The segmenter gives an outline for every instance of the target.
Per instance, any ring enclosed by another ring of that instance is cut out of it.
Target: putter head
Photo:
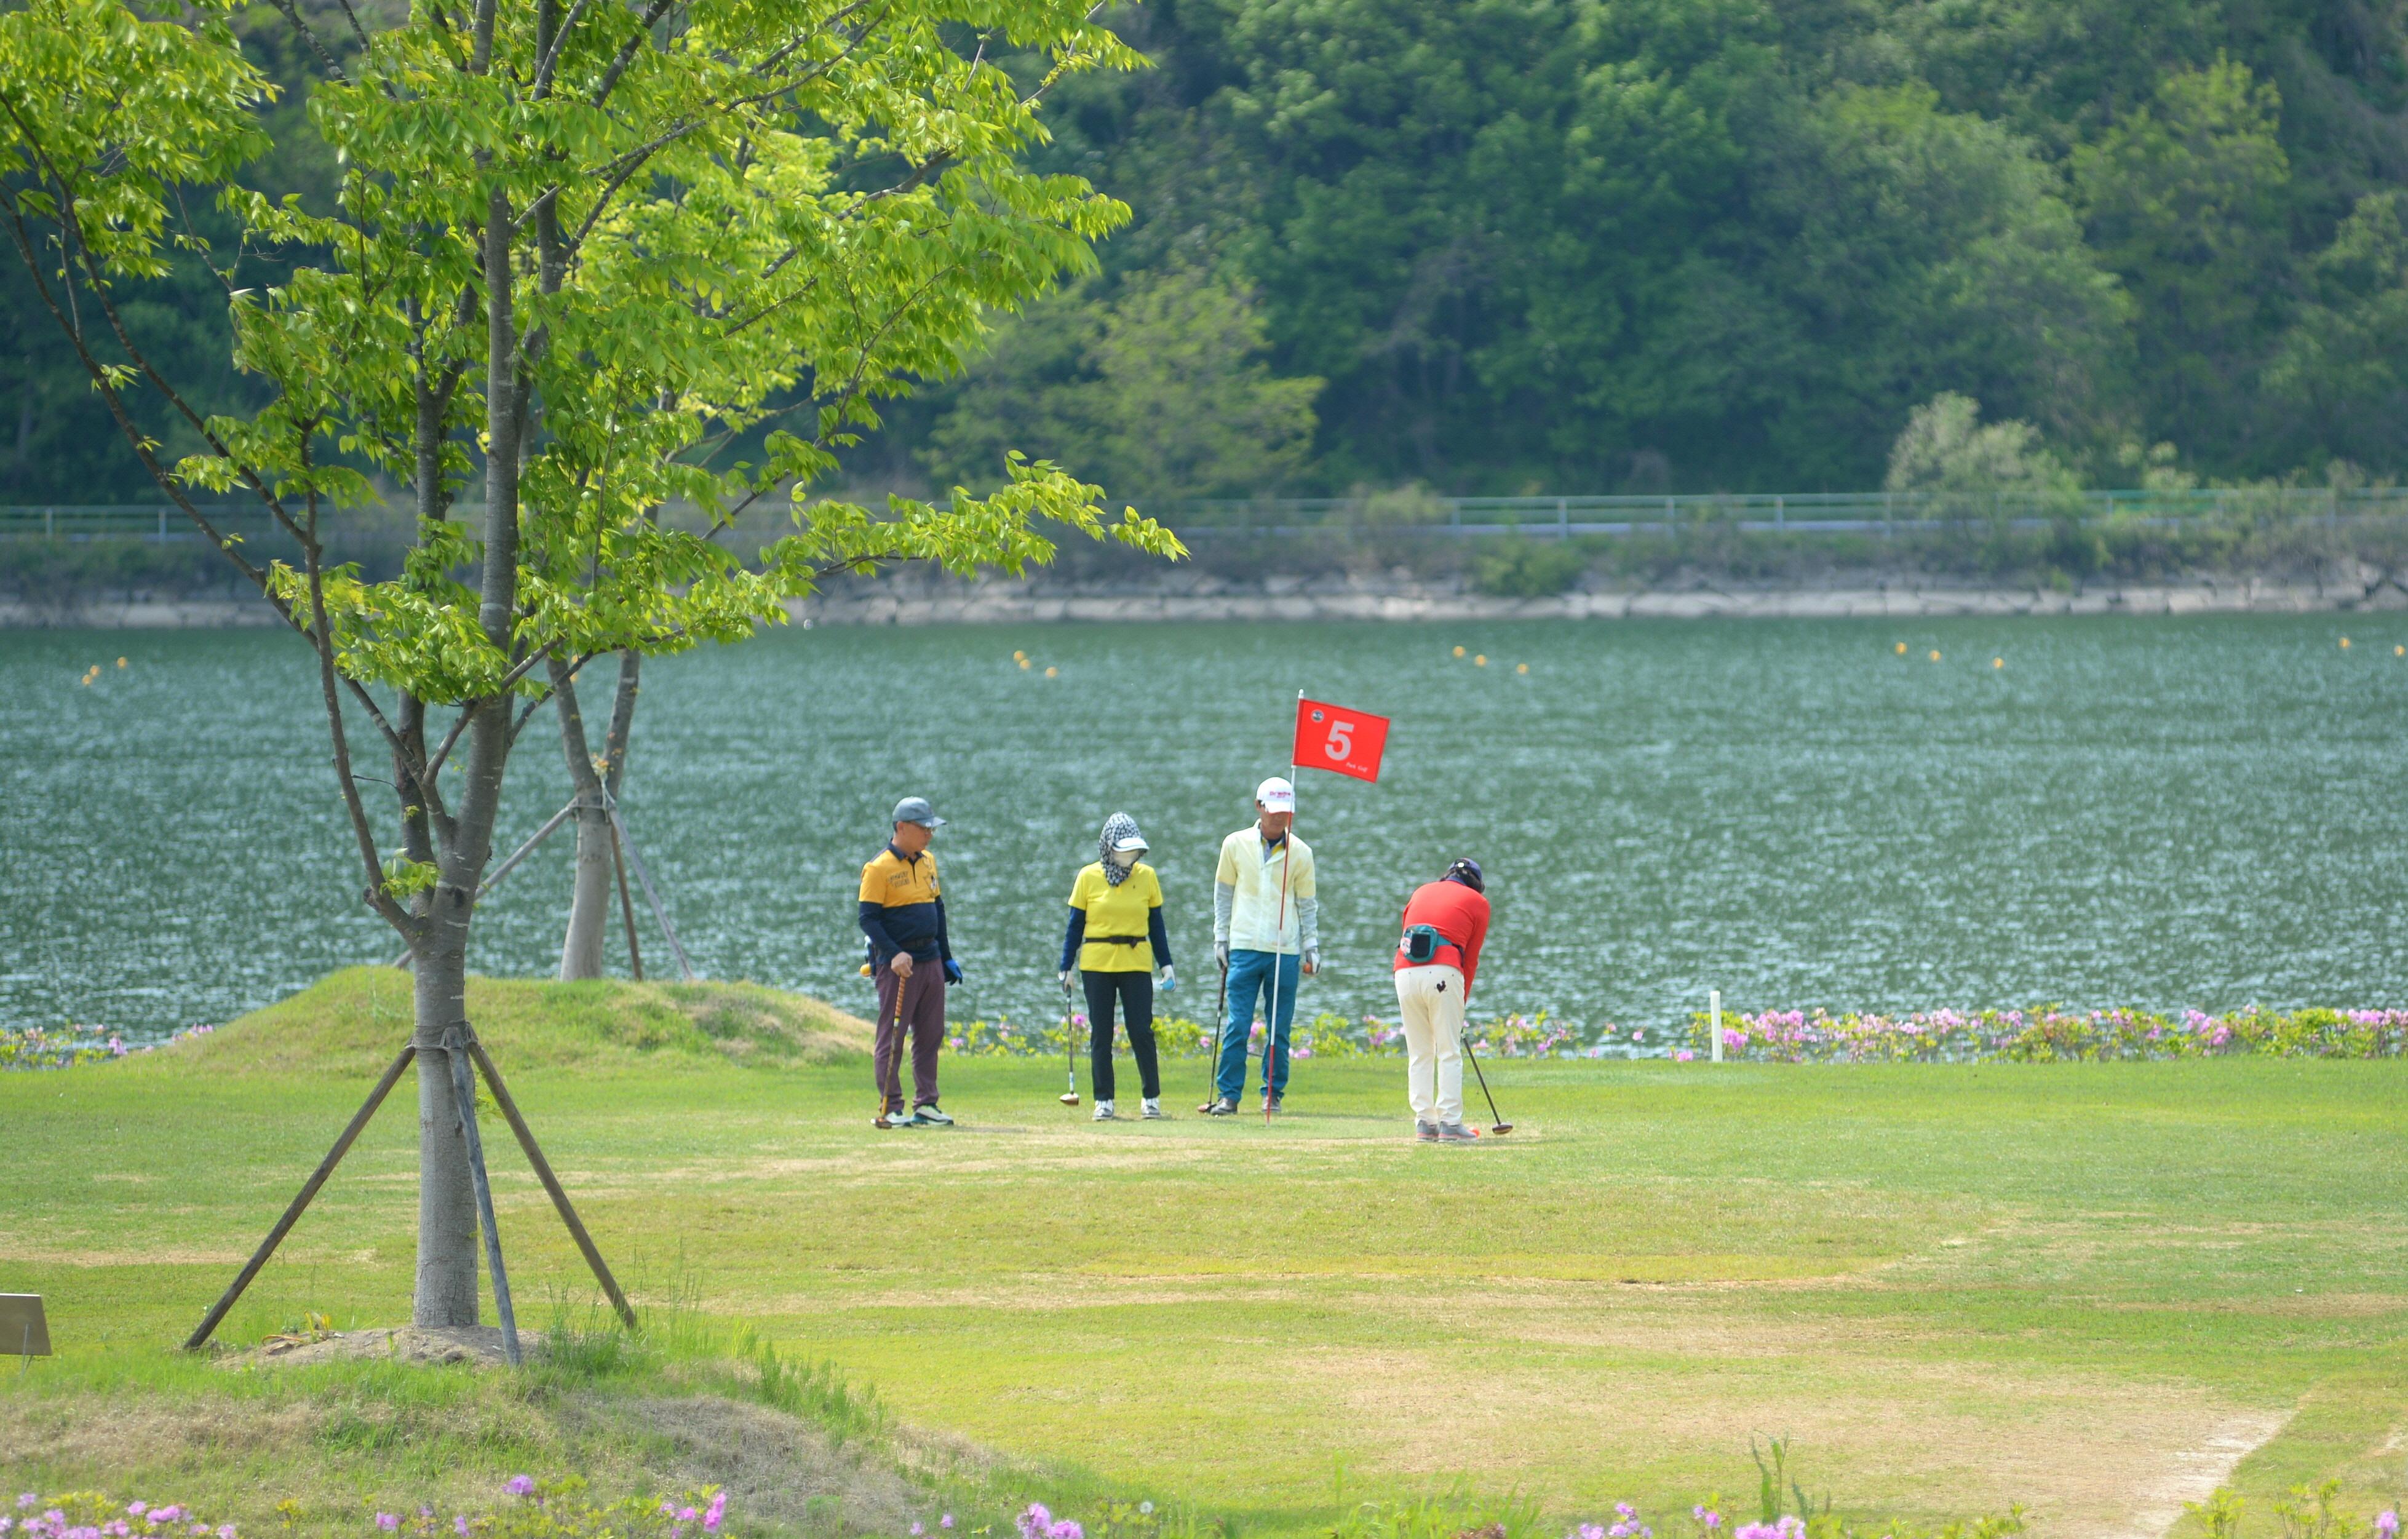
[[[1497,1122],[1491,1129],[1492,1136],[1503,1136],[1512,1132],[1514,1125],[1509,1122]]]
[[[1074,1091],[1063,1093],[1059,1098],[1060,1102],[1066,1106],[1078,1106],[1081,1099],[1078,1093]]]

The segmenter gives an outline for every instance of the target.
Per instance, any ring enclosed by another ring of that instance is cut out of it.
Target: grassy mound
[[[814,1000],[745,983],[665,984],[603,980],[569,984],[472,977],[467,982],[467,1016],[505,1071],[528,1067],[662,1067],[679,1062],[787,1067],[822,1064],[868,1051],[871,1025]],[[387,1064],[412,1029],[412,978],[392,968],[361,967],[337,971],[296,995],[154,1056],[176,1072],[373,1074]]]

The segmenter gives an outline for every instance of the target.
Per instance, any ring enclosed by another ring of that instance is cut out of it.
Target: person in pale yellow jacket
[[[1264,1094],[1267,1112],[1281,1110],[1288,1079],[1290,1032],[1300,977],[1317,972],[1319,963],[1317,875],[1312,850],[1293,832],[1295,792],[1287,779],[1274,776],[1262,782],[1255,794],[1256,823],[1229,835],[1222,844],[1215,884],[1215,954],[1226,975],[1226,1011],[1221,1028],[1214,1099],[1202,1109],[1209,1115],[1234,1115],[1244,1089],[1251,1031],[1258,998],[1265,1001],[1268,1028]]]

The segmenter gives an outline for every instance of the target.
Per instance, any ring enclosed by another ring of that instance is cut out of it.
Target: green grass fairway
[[[2408,1489],[2408,1064],[2272,1061],[1966,1067],[1500,1063],[1490,1079],[1518,1130],[1477,1148],[1411,1143],[1398,1060],[1303,1063],[1282,1121],[1198,1118],[1201,1064],[1168,1065],[1173,1121],[1100,1126],[1058,1104],[1059,1061],[946,1060],[951,1131],[875,1132],[866,1061],[825,1055],[841,1031],[763,992],[743,1008],[634,1010],[610,985],[486,985],[471,1008],[568,1187],[639,1302],[687,1306],[842,1364],[910,1423],[1159,1500],[1193,1501],[1261,1531],[1303,1531],[1355,1497],[1464,1489],[1535,1498],[1551,1516],[1754,1490],[1750,1437],[1788,1436],[1807,1486],[1854,1509],[1924,1520],[2024,1502],[2051,1536],[2159,1533],[2221,1450],[2255,1446],[2235,1474],[2265,1532],[2270,1498],[2295,1480],[2338,1476],[2358,1517]],[[0,1390],[24,1398],[89,1356],[136,1361],[182,1337],[289,1198],[406,1030],[407,979],[362,969],[209,1038],[115,1066],[0,1077],[9,1194],[0,1204],[0,1289],[45,1292],[65,1359]],[[228,1325],[241,1342],[321,1310],[348,1324],[405,1320],[412,1255],[415,1116],[404,1088]],[[495,1118],[487,1129],[518,1295],[529,1302],[590,1296],[570,1246]]]

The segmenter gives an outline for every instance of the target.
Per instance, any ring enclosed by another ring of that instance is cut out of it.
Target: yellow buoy
[[[1014,660],[1025,664],[1026,660],[1026,654],[1021,650],[1016,649],[1012,654]]]
[[[1908,650],[1907,642],[1900,641],[1896,644],[1896,653],[1900,655],[1904,655]]]
[[[1529,665],[1526,663],[1521,663],[1516,665],[1516,670],[1518,674],[1525,675],[1528,674],[1529,670]]]
[[[2395,655],[2408,655],[2408,645],[2395,645]]]
[[[1018,667],[1024,670],[1026,670],[1032,666],[1030,662],[1025,655],[1018,659]]]
[[[1466,648],[1461,645],[1457,645],[1453,648],[1453,655],[1457,658],[1463,658],[1466,654]]]
[[[128,659],[124,656],[121,656],[116,659],[116,667],[122,669],[128,666]]]
[[[2344,636],[2339,639],[2339,645],[2341,649],[2347,650],[2351,644],[2350,639]]]
[[[2003,669],[2003,661],[2002,657],[1994,657],[1993,662],[1994,669]]]
[[[1941,661],[1941,653],[1936,648],[1928,653],[1928,659],[1935,663]]]
[[[1049,679],[1056,678],[1058,674],[1058,668],[1049,665],[1044,671],[1044,676]]]
[[[1476,654],[1473,659],[1476,667],[1486,667],[1487,660],[1484,654]]]

